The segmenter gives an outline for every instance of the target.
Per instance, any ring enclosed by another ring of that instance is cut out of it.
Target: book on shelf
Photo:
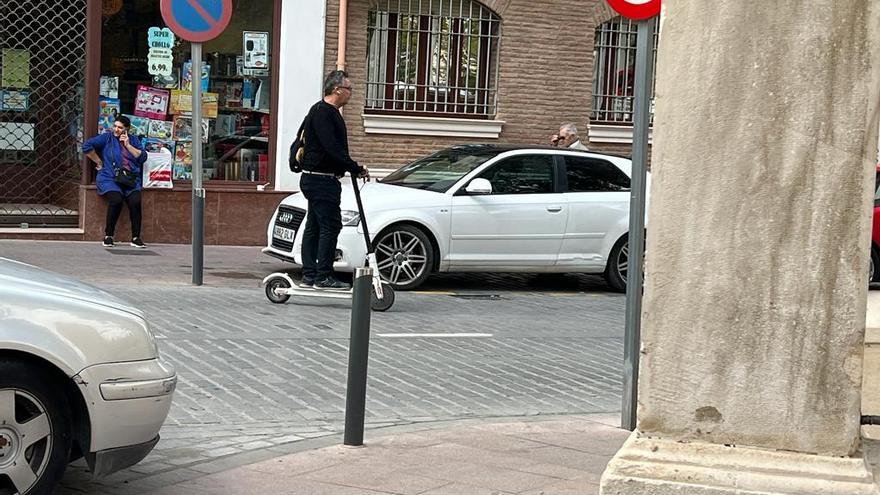
[[[103,133],[111,129],[114,123],[116,116],[120,114],[120,100],[117,98],[111,98],[100,96],[99,101],[98,126],[98,132]]]
[[[233,114],[219,114],[216,120],[216,125],[215,129],[216,135],[223,136],[233,135],[236,133],[237,125],[237,115]]]
[[[187,142],[177,142],[175,148],[175,157],[173,167],[173,179],[177,180],[181,179],[186,180],[191,180],[192,174],[192,141]]]
[[[168,103],[170,98],[170,92],[166,90],[154,88],[143,85],[138,85],[134,106],[133,114],[137,116],[158,120],[166,119]]]
[[[254,92],[254,83],[249,79],[242,80],[241,105],[244,108],[253,108]]]
[[[171,90],[171,93],[168,108],[168,114],[183,115],[191,115],[192,111],[192,93],[188,91],[178,90]],[[213,92],[207,92],[201,94],[202,108],[202,118],[216,118],[218,111],[218,94]]]
[[[179,115],[174,117],[172,129],[172,139],[176,141],[192,141],[192,117]],[[202,119],[202,142],[208,142],[209,126],[208,119]]]
[[[226,94],[225,101],[227,107],[241,107],[242,103],[243,81],[229,81],[226,87]]]
[[[180,89],[184,91],[191,91],[193,82],[192,65],[191,60],[183,63],[181,86],[180,84]],[[209,76],[211,68],[210,64],[203,64],[202,67],[201,81],[202,87],[202,92],[207,92],[209,89]]]
[[[173,133],[173,122],[161,120],[150,120],[148,136],[150,137],[162,139],[172,139]]]
[[[258,164],[257,181],[263,183],[268,182],[268,154],[264,153],[259,153],[257,156]]]
[[[240,170],[239,180],[250,181],[255,181],[257,176],[259,164],[258,161],[258,150],[245,148],[238,151],[239,156]]]
[[[150,118],[143,117],[127,114],[122,114],[130,120],[130,126],[129,133],[141,137],[145,137],[149,135]]]

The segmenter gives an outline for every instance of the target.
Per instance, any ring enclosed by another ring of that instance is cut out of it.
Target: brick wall
[[[370,0],[349,0],[346,67],[355,88],[352,98],[343,111],[348,126],[350,149],[354,159],[372,167],[398,166],[418,157],[446,146],[468,142],[547,144],[548,137],[557,130],[560,123],[571,121],[585,129],[591,110],[594,32],[597,25],[614,16],[603,0],[581,0],[566,2],[555,0],[486,0],[485,5],[495,10],[502,20],[498,109],[496,118],[506,122],[499,140],[364,134],[362,116],[366,70],[367,16]],[[335,69],[337,57],[339,0],[327,0],[325,72]]]

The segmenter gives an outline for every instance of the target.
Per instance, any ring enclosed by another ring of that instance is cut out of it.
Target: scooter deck
[[[320,289],[305,287],[294,286],[294,287],[282,289],[278,289],[277,292],[293,296],[312,297],[346,299],[351,299],[353,293],[352,289],[341,290],[339,289]]]

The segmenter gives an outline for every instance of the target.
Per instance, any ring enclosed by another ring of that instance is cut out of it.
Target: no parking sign
[[[174,34],[183,39],[191,42],[191,73],[195,82],[192,86],[192,122],[196,123],[193,127],[192,138],[193,143],[201,143],[202,126],[197,123],[202,121],[201,96],[202,85],[198,83],[202,70],[202,43],[215,38],[223,32],[232,17],[232,0],[160,0],[160,9],[163,19]],[[193,285],[202,285],[203,277],[204,249],[203,243],[204,229],[204,209],[205,191],[202,185],[203,178],[202,165],[202,146],[197,145],[192,147],[192,245],[193,249],[192,278]]]
[[[160,0],[160,8],[163,19],[172,31],[182,39],[192,42],[205,42],[218,36],[227,27],[232,15],[232,0]]]
[[[644,20],[659,15],[661,8],[661,0],[607,0],[608,4],[618,13],[627,18],[634,20]]]

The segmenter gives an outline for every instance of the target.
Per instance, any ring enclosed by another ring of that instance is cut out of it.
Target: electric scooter
[[[282,304],[288,301],[291,296],[324,298],[331,299],[352,299],[353,289],[343,290],[321,289],[298,287],[287,273],[277,272],[266,276],[262,282],[265,286],[265,294],[271,303]],[[353,188],[367,249],[367,266],[373,269],[372,282],[371,308],[376,311],[385,311],[391,308],[395,300],[395,293],[392,287],[381,279],[379,272],[375,250],[372,245],[358,185],[357,180],[353,178]]]

